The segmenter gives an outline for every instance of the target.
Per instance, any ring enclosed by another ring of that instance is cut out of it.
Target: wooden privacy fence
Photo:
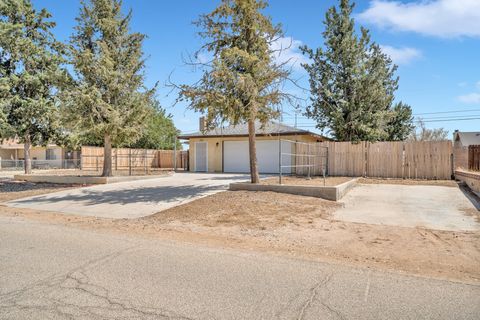
[[[146,173],[157,170],[188,170],[188,166],[189,156],[188,151],[160,150],[144,149],[112,148],[112,169],[118,171],[145,171]],[[103,167],[104,157],[104,147],[96,147],[84,146],[81,150],[81,166],[82,170],[100,171]]]
[[[321,160],[324,152],[329,153],[326,159],[327,165],[327,171],[329,176],[361,176],[385,178],[430,179],[451,179],[453,173],[452,154],[452,145],[451,141],[429,141],[425,142],[378,142],[374,143],[366,142],[353,143],[349,142],[322,142],[314,144],[319,146],[328,147],[328,152],[323,149],[318,149],[316,158]],[[321,174],[318,170],[314,170],[314,174]],[[297,149],[297,153],[303,152]],[[299,160],[303,157],[298,156]]]
[[[469,170],[480,171],[480,145],[470,145],[468,148],[468,168]]]

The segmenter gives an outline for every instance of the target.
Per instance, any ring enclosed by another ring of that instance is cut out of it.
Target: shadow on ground
[[[112,204],[118,204],[123,205],[145,203],[157,203],[161,202],[166,203],[188,200],[213,191],[225,189],[225,186],[195,185],[185,185],[183,186],[171,186],[149,187],[130,189],[106,191],[98,191],[90,189],[82,189],[80,194],[63,194],[58,196],[52,195],[38,196],[33,198],[23,199],[12,201],[20,205],[39,204],[45,204],[62,202],[81,203],[85,205]]]

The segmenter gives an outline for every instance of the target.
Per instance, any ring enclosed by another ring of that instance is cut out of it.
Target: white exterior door
[[[207,172],[208,170],[208,151],[207,142],[196,142],[195,145],[195,171],[198,172]]]
[[[247,173],[250,171],[249,162],[249,154],[248,141],[224,141],[224,157],[223,161],[224,168],[224,172],[235,173]],[[257,158],[259,173],[279,173],[279,144],[278,140],[257,140],[256,144]],[[291,143],[283,141],[282,144],[282,152],[291,153]],[[285,155],[282,158],[282,165],[291,165],[291,156]],[[283,168],[282,173],[291,173],[291,168]]]

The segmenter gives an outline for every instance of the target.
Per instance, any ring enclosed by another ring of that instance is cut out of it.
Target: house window
[[[46,160],[55,160],[56,158],[54,151],[54,149],[47,149],[46,152]]]

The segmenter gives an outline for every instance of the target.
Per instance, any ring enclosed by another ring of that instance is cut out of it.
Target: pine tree
[[[69,120],[77,134],[82,135],[86,134],[103,140],[104,148],[104,163],[102,176],[112,176],[112,144],[117,145],[132,143],[139,138],[145,125],[145,121],[148,116],[154,89],[147,89],[144,84],[144,63],[142,46],[145,35],[138,33],[131,33],[129,28],[132,12],[124,16],[121,11],[122,0],[90,0],[81,2],[81,8],[74,34],[71,39],[72,51],[72,61],[77,78],[77,82],[74,88],[65,93],[65,107]]]
[[[52,18],[49,12],[44,9],[36,12],[30,0],[2,0],[0,4],[0,124],[0,132],[5,136],[18,138],[24,145],[24,165],[25,173],[31,173],[31,163],[30,150],[32,145],[45,144],[57,138],[60,132],[60,127],[58,107],[56,101],[56,93],[68,80],[68,74],[61,66],[65,61],[62,56],[63,50],[63,45],[56,41],[51,30],[56,24],[48,19]]]
[[[165,109],[161,107],[160,103],[156,99],[152,106],[152,112],[147,121],[146,127],[144,129],[140,138],[133,144],[128,146],[133,148],[152,149],[173,150],[176,142],[177,150],[181,149],[181,144],[175,138],[181,133],[175,126],[171,114],[167,114]]]
[[[279,25],[273,25],[270,18],[260,12],[268,6],[264,0],[222,0],[219,6],[209,14],[202,15],[196,25],[202,29],[199,35],[207,41],[202,48],[213,54],[213,60],[198,83],[194,85],[181,85],[180,90],[180,100],[185,99],[189,101],[189,105],[192,109],[206,114],[207,126],[212,126],[219,123],[228,122],[233,125],[240,123],[248,123],[251,183],[259,183],[256,153],[255,126],[256,120],[263,124],[279,115],[278,106],[286,96],[281,90],[280,84],[288,77],[289,73],[279,64],[274,61],[271,44],[283,34]]]
[[[395,74],[397,68],[388,56],[383,53],[378,45],[370,40],[369,31],[361,27],[361,35],[357,36],[355,29],[355,23],[351,16],[354,5],[348,0],[341,0],[339,11],[335,6],[329,9],[326,15],[323,35],[325,42],[325,49],[319,48],[314,50],[303,46],[302,51],[312,59],[312,63],[303,65],[310,77],[311,97],[311,103],[306,110],[306,115],[317,121],[317,128],[324,130],[328,128],[336,139],[342,141],[356,141],[360,140],[373,141],[389,139],[389,124],[395,115],[392,105],[394,98],[394,93],[398,87],[398,78]]]
[[[407,139],[411,134],[415,127],[413,124],[412,110],[410,106],[402,102],[400,102],[395,104],[392,110],[393,112],[393,116],[390,120],[387,127],[388,133],[388,141],[403,141]]]

